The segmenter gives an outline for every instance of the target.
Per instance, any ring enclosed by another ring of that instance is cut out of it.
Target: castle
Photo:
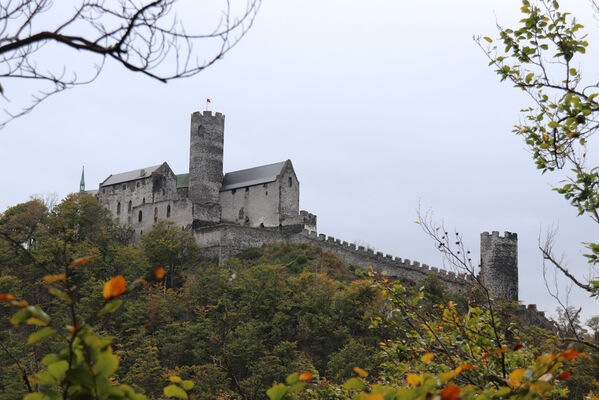
[[[111,211],[117,221],[132,226],[136,240],[150,230],[159,219],[168,219],[192,233],[206,255],[223,260],[249,248],[277,242],[308,243],[334,253],[345,262],[363,268],[372,267],[375,272],[416,282],[431,273],[436,274],[452,288],[460,290],[471,284],[465,275],[443,270],[378,252],[322,234],[317,234],[317,216],[299,209],[299,182],[290,160],[227,173],[223,174],[224,115],[208,111],[191,113],[189,173],[175,174],[167,163],[108,176],[99,186],[97,193],[100,202]],[[502,236],[497,232],[481,233],[481,278],[496,296],[511,301],[518,301],[518,269],[517,234],[507,232]],[[528,309],[536,314],[536,308],[532,304]]]

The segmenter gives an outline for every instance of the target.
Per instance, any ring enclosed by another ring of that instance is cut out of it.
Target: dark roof
[[[226,174],[223,179],[221,191],[231,190],[237,188],[261,184],[275,181],[286,163],[285,161],[272,164],[265,165],[247,169],[230,172]]]
[[[155,171],[163,164],[148,167],[134,170],[122,173],[111,175],[104,181],[99,186],[106,186],[135,180],[149,177]]]

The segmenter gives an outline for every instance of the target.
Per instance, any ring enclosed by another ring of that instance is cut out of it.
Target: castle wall
[[[145,217],[153,216],[153,204],[170,200],[176,200],[178,197],[176,186],[176,177],[172,172],[166,162],[148,177],[120,183],[100,187],[98,193],[98,198],[101,204],[110,210],[116,221],[122,224],[127,224],[140,229],[147,229],[144,223]],[[139,211],[142,210],[142,223],[139,222]]]
[[[128,182],[107,186],[100,187],[98,194],[98,198],[101,204],[108,208],[119,223],[126,224],[132,224],[133,220],[133,208],[141,206],[145,204],[153,202],[153,188],[151,176],[146,178]],[[129,208],[129,202],[131,202],[131,208]],[[120,204],[120,212],[119,209],[119,202]]]
[[[183,229],[188,229],[191,227],[192,215],[192,202],[188,199],[176,199],[174,200],[165,200],[152,203],[147,203],[133,208],[131,220],[130,224],[134,229],[135,240],[138,240],[145,233],[149,232],[158,221],[162,219],[170,220]],[[141,221],[139,217],[141,211]]]
[[[278,180],[279,184],[280,199],[279,210],[280,223],[283,225],[288,225],[292,223],[297,223],[301,220],[298,219],[299,213],[299,182],[293,169],[290,162],[288,160]]]
[[[263,226],[266,227],[278,227],[279,223],[279,181],[239,188],[220,192],[220,202],[222,210],[222,221],[255,227]]]
[[[268,244],[280,242],[305,243],[320,247],[324,250],[334,252],[342,261],[367,270],[371,265],[375,272],[389,276],[410,280],[416,282],[431,273],[436,274],[452,288],[460,290],[466,287],[469,283],[464,275],[446,271],[408,260],[381,253],[374,253],[372,250],[330,237],[302,230],[290,231],[282,231],[271,229],[263,229],[224,224],[194,230],[194,235],[198,244],[204,248],[204,254],[208,257],[218,258],[221,262],[225,259],[233,256],[249,248],[260,247],[264,244]]]

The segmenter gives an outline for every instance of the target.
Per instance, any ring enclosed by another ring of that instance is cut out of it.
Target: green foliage
[[[28,390],[21,375],[49,377],[48,367],[40,363],[45,354],[55,354],[56,362],[64,361],[65,348],[76,338],[71,353],[90,351],[84,338],[101,346],[96,355],[106,361],[118,358],[118,364],[106,369],[111,387],[124,387],[152,399],[165,397],[164,387],[171,385],[167,395],[180,395],[179,388],[191,398],[266,398],[266,389],[295,370],[310,370],[325,376],[330,365],[355,361],[361,354],[370,358],[372,367],[376,366],[378,344],[386,334],[385,328],[369,329],[371,319],[383,309],[381,292],[344,266],[334,255],[308,245],[278,244],[249,251],[221,266],[204,260],[191,235],[168,222],[160,222],[138,243],[131,244],[93,196],[73,195],[51,210],[46,210],[37,201],[9,209],[1,217],[0,233],[10,225],[9,232],[19,241],[0,240],[6,262],[0,263],[0,293],[11,293],[18,302],[27,301],[31,306],[0,302],[0,318],[5,321],[0,327],[6,348],[16,359],[0,357],[0,367],[11,376],[2,376],[0,390],[9,398],[21,398]],[[89,370],[85,364],[71,364],[78,372],[65,371],[65,379],[46,384],[32,383],[32,391],[49,390],[75,397],[77,391],[90,390],[89,379],[99,374],[93,361]],[[23,224],[32,207],[43,209],[34,220]],[[157,266],[167,269],[165,281],[155,278],[153,271]],[[115,276],[122,276],[124,286],[116,285],[103,293]],[[168,382],[168,376],[176,376],[195,385],[188,390],[189,383]],[[17,306],[17,329],[10,328],[8,321],[13,315]],[[22,238],[30,238],[31,245],[18,246]],[[59,363],[51,368],[58,376],[63,363]],[[81,388],[75,385],[76,380],[83,380]]]
[[[508,80],[531,97],[535,105],[523,109],[523,122],[515,126],[514,133],[522,136],[538,168],[544,173],[564,168],[569,169],[571,173],[563,183],[554,189],[565,197],[578,211],[579,215],[585,214],[599,224],[599,167],[588,165],[589,141],[599,128],[599,82],[593,77],[583,76],[579,67],[581,58],[586,52],[588,45],[583,28],[570,13],[560,11],[558,1],[542,1],[538,4],[525,0],[521,9],[523,16],[518,27],[514,29],[501,29],[499,34],[502,47],[495,45],[490,38],[483,38],[486,42],[478,41],[487,54],[501,80]],[[588,262],[593,265],[599,263],[599,244],[590,242],[585,244],[588,250]],[[597,296],[599,287],[595,279],[588,283],[576,282],[578,286],[586,290],[593,296]],[[551,256],[549,245],[543,256],[575,282],[577,280]]]

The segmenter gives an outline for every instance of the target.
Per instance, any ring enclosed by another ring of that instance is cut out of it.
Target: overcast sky
[[[344,240],[364,243],[386,253],[441,267],[443,260],[415,222],[419,203],[450,229],[458,229],[478,260],[480,232],[495,230],[519,233],[520,298],[526,303],[535,303],[552,314],[556,306],[544,287],[537,239],[548,226],[558,226],[558,253],[564,252],[570,268],[582,276],[588,272],[579,242],[596,240],[596,228],[550,188],[558,178],[539,175],[521,140],[510,132],[519,119],[519,109],[530,104],[525,96],[506,83],[500,83],[471,36],[480,34],[497,37],[496,21],[510,27],[519,17],[520,0],[444,1],[265,0],[251,31],[223,60],[193,78],[165,85],[109,64],[96,82],[55,96],[0,131],[0,210],[29,199],[32,194],[57,193],[60,198],[78,189],[81,167],[85,164],[87,189],[95,188],[110,174],[167,162],[176,173],[188,172],[190,113],[205,108],[205,98],[212,99],[211,108],[226,115],[224,168],[228,171],[291,159],[301,184],[300,207],[318,215],[318,231]],[[591,47],[584,59],[582,74],[598,70],[597,22],[593,20],[587,0],[562,1],[562,7],[573,11],[590,32]],[[571,303],[585,306],[585,318],[598,313],[597,302],[573,293]]]

